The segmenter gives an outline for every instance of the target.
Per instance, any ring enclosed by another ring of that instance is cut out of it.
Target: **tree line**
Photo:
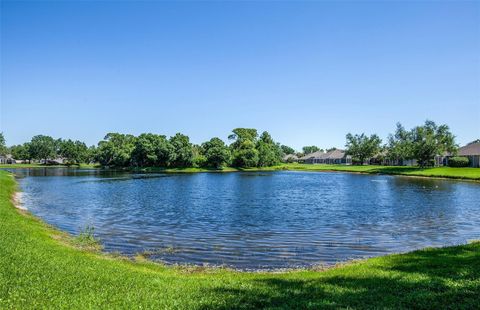
[[[227,139],[232,142],[228,145],[221,139],[216,137],[201,144],[192,144],[188,136],[178,133],[168,138],[164,135],[145,133],[138,136],[118,133],[109,133],[95,146],[88,147],[84,142],[62,139],[55,139],[49,136],[41,135],[34,136],[30,142],[6,148],[4,136],[0,132],[0,155],[10,152],[15,159],[31,161],[36,159],[45,162],[60,156],[67,164],[98,163],[103,166],[122,167],[205,167],[220,168],[224,166],[245,167],[261,167],[272,166],[280,163],[285,155],[295,155],[299,157],[319,151],[329,152],[337,148],[332,148],[324,150],[314,145],[302,147],[302,152],[296,152],[293,148],[275,142],[269,133],[265,131],[259,135],[257,129],[247,128],[235,128]],[[389,135],[384,145],[378,135],[355,134],[347,133],[346,138],[346,153],[352,156],[353,163],[362,164],[374,157],[379,163],[389,159],[391,164],[398,165],[403,161],[415,159],[420,166],[433,166],[435,156],[447,153],[456,154],[458,147],[455,142],[455,137],[446,124],[438,125],[434,122],[428,120],[423,124],[407,130],[398,122],[394,133]]]
[[[382,140],[376,133],[369,136],[363,133],[359,134],[348,133],[346,136],[346,154],[351,155],[353,163],[361,165],[374,157],[376,163],[381,163],[387,161],[394,165],[401,165],[404,160],[416,160],[419,166],[425,167],[434,165],[434,160],[435,156],[447,153],[454,156],[457,152],[458,146],[455,142],[455,137],[450,131],[448,125],[438,125],[432,121],[428,120],[422,125],[416,126],[407,131],[401,123],[397,123],[395,132],[389,135],[385,144],[383,144]],[[293,149],[286,146],[281,146],[284,154],[294,154],[300,157],[306,154],[310,154],[318,151],[327,152],[337,149],[335,147],[328,149],[322,149],[317,146],[303,146],[302,151],[297,153]],[[468,159],[464,158],[453,158],[452,163],[460,161],[463,166],[468,165]]]
[[[438,155],[442,156],[446,153],[452,154],[456,154],[458,147],[455,141],[455,137],[450,131],[448,125],[438,125],[432,121],[428,120],[422,125],[416,126],[407,131],[402,124],[397,123],[395,132],[389,135],[386,144],[382,145],[382,140],[375,134],[368,136],[363,133],[354,135],[349,132],[346,136],[346,153],[352,156],[354,163],[362,164],[367,160],[375,156],[378,161],[386,160],[398,164],[404,160],[416,160],[419,166],[423,167],[434,165],[434,158]]]
[[[97,163],[103,166],[118,167],[170,167],[174,168],[203,167],[220,168],[224,166],[245,167],[261,167],[272,166],[280,163],[285,153],[282,150],[282,145],[274,141],[270,134],[266,130],[259,135],[257,129],[247,128],[236,128],[228,138],[232,142],[228,146],[222,139],[215,137],[199,145],[191,143],[188,136],[178,133],[168,138],[164,135],[149,133],[144,133],[137,136],[129,134],[109,133],[95,146],[88,147],[84,142],[62,139],[55,139],[49,136],[41,135],[34,136],[30,141],[23,144],[5,148],[4,153],[8,152],[16,159],[30,161],[35,160],[47,163],[52,159],[61,158],[66,164]],[[0,148],[5,145],[4,137],[0,133]]]

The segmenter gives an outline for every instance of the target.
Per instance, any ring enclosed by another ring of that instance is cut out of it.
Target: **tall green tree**
[[[136,166],[141,166],[145,167],[150,166],[167,167],[175,157],[175,150],[171,144],[164,135],[160,135],[149,133],[145,133],[137,137],[134,148],[132,152],[132,164]]]
[[[320,148],[316,146],[304,146],[302,149],[303,152],[306,156],[306,154],[310,154],[320,150]]]
[[[29,160],[31,159],[29,149],[29,144],[28,142],[20,145],[15,145],[11,147],[10,148],[10,152],[13,158],[17,160]]]
[[[387,152],[387,158],[391,160],[397,161],[399,164],[403,160],[411,159],[413,157],[413,153],[411,137],[411,133],[406,130],[400,123],[397,123],[395,133],[388,136],[388,141],[386,146]]]
[[[43,135],[37,135],[32,138],[29,145],[29,149],[30,155],[32,159],[43,160],[46,164],[49,159],[53,159],[56,155],[56,147],[57,145],[55,139],[49,136]]]
[[[6,141],[4,137],[3,133],[0,132],[0,155],[6,155],[6,154],[8,150],[6,145]]]
[[[381,140],[375,133],[369,137],[363,133],[359,135],[353,135],[349,132],[346,136],[346,149],[347,147],[346,153],[352,156],[353,159],[357,161],[362,165],[366,160],[375,155],[381,150]]]
[[[175,156],[174,157],[171,164],[174,167],[188,167],[192,166],[193,160],[193,146],[190,142],[189,137],[180,133],[178,133],[171,137],[169,141],[173,148]]]
[[[94,145],[93,145],[88,148],[88,149],[85,161],[87,163],[95,163],[97,160],[97,147]]]
[[[192,146],[193,152],[192,166],[197,168],[199,167],[203,167],[208,166],[206,157],[204,153],[206,152],[202,146],[202,145],[193,144]]]
[[[449,127],[446,124],[438,126],[433,121],[427,120],[423,126],[417,126],[412,129],[410,134],[412,145],[412,157],[417,160],[418,164],[422,167],[433,165],[435,155],[442,155],[446,152],[456,153],[457,147],[455,143],[455,136],[450,131]]]
[[[67,164],[79,164],[87,161],[88,157],[88,148],[84,142],[78,141],[73,141],[70,139],[66,140],[60,140],[58,143],[58,152],[60,156],[64,158]]]
[[[279,164],[281,160],[281,156],[282,152],[280,146],[274,142],[270,134],[265,130],[260,136],[257,143],[258,157],[258,166],[261,167],[273,166]]]
[[[286,145],[281,145],[281,149],[283,153],[284,154],[286,155],[295,154],[295,150],[293,148]]]
[[[125,167],[130,165],[131,160],[132,152],[135,146],[135,139],[136,139],[133,135],[116,133],[108,133],[103,140],[98,143],[97,154],[97,159],[100,164],[104,166],[108,166]]]
[[[226,144],[219,138],[215,137],[202,144],[202,146],[206,160],[206,165],[212,167],[217,168],[217,169],[229,164],[231,155],[230,150]]]
[[[256,167],[258,163],[259,158],[258,149],[257,151],[256,146],[258,135],[257,130],[248,128],[237,128],[232,131],[233,133],[229,136],[229,140],[234,140],[234,142],[230,145],[232,153],[233,161],[233,165],[237,167]]]

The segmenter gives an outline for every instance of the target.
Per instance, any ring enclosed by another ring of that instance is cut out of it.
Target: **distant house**
[[[388,150],[384,150],[376,154],[376,155],[369,159],[367,163],[371,165],[376,165],[397,166],[415,166],[418,164],[416,159],[410,159],[396,158],[398,159],[390,158],[389,155]]]
[[[441,166],[446,166],[448,163],[448,158],[450,155],[450,153],[446,152],[442,155],[436,155],[434,158],[434,166],[438,167]]]
[[[13,155],[8,154],[6,155],[0,155],[0,164],[15,164],[16,162],[16,160],[11,156]]]
[[[287,163],[298,162],[299,158],[294,154],[288,154],[284,156],[282,160]]]
[[[325,154],[322,150],[321,150],[308,154],[304,155],[303,157],[299,158],[299,161],[301,161],[307,164],[312,164],[323,163],[321,160]]]
[[[480,168],[480,141],[476,141],[468,144],[458,149],[458,156],[464,156],[468,158],[470,167],[473,167]]]
[[[311,164],[344,164],[348,165],[352,164],[352,157],[346,154],[344,150],[337,149],[324,153],[323,151],[319,151],[309,154],[305,155],[304,157],[300,158],[304,163]]]

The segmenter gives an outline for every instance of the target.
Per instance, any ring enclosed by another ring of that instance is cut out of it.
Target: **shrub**
[[[448,166],[453,167],[468,167],[469,165],[469,159],[466,157],[459,156],[457,157],[452,157],[448,159]]]
[[[200,155],[196,155],[193,157],[192,164],[193,167],[198,168],[207,166],[207,159],[204,155],[198,154]]]
[[[87,225],[84,230],[82,230],[78,236],[73,239],[73,244],[80,248],[93,251],[98,251],[102,249],[102,246],[99,240],[95,237],[94,232],[94,227],[92,226]]]

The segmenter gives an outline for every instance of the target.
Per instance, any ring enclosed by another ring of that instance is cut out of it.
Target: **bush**
[[[469,159],[466,157],[459,156],[457,157],[452,157],[448,159],[448,166],[453,167],[468,167],[469,165]]]
[[[92,226],[87,225],[84,230],[82,230],[78,236],[73,239],[73,244],[82,249],[84,249],[92,251],[98,251],[102,249],[102,246],[99,239],[96,238],[94,232],[94,227]]]
[[[192,162],[192,166],[196,168],[199,168],[207,166],[207,158],[203,155],[195,155],[193,158]]]

